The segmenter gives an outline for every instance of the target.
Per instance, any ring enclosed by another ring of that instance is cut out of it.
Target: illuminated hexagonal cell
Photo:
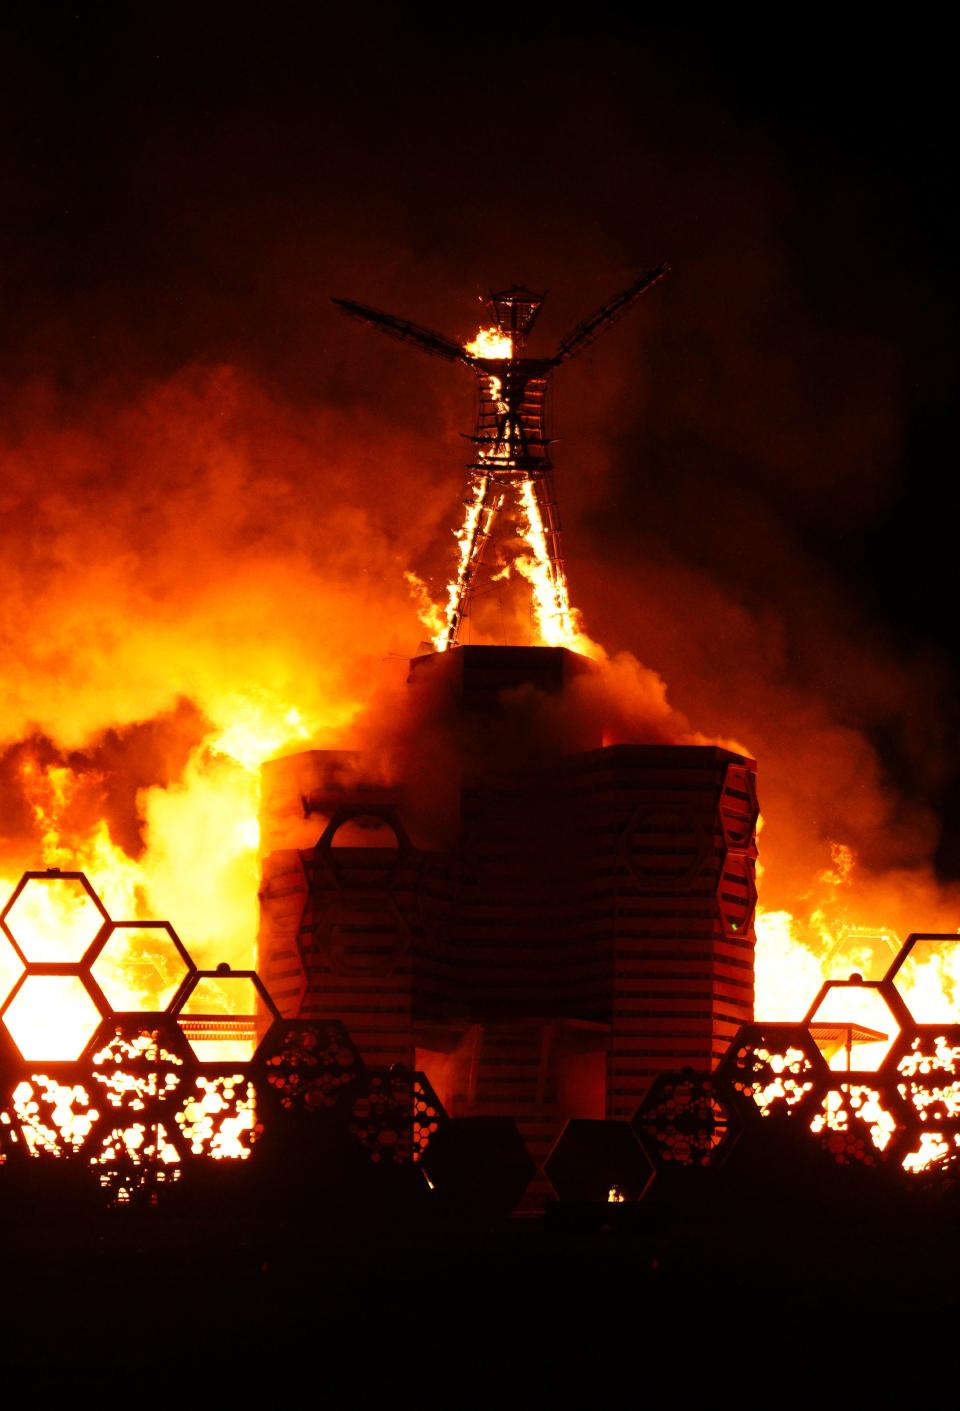
[[[211,1077],[199,1076],[175,1118],[178,1128],[191,1153],[195,1156],[206,1156],[216,1160],[246,1160],[258,1135],[255,1089],[240,1073]]]
[[[877,1165],[893,1139],[905,1129],[905,1117],[894,1095],[870,1084],[839,1084],[827,1092],[810,1124],[810,1129],[838,1165]]]
[[[74,1061],[78,1058],[101,1022],[101,1015],[81,979],[74,975],[28,975],[4,1012],[3,1021],[23,1058],[30,1062]]]
[[[91,1103],[91,1095],[83,1085],[65,1082],[41,1073],[31,1075],[18,1083],[12,1095],[12,1108],[29,1157],[64,1157],[80,1152],[101,1114]]]
[[[909,937],[890,972],[895,988],[904,1000],[914,1019],[920,1023],[951,1024],[960,1023],[960,935],[916,935]]]
[[[825,990],[806,1020],[809,1030],[830,1068],[836,1071],[876,1072],[883,1063],[900,1032],[900,1024],[879,988],[852,979],[848,982],[832,982]]]
[[[253,977],[248,974],[217,973],[200,975],[185,1001],[177,1011],[177,1021],[200,1063],[222,1063],[247,1062],[252,1058],[275,1017]]]
[[[0,931],[0,1007],[4,1003],[25,968],[23,962],[5,935]]]
[[[827,1076],[821,1054],[806,1028],[801,1025],[770,1023],[744,1025],[729,1047],[718,1069],[717,1077],[728,1082],[741,1111],[749,1118],[790,1117],[805,1107],[818,1080]]]
[[[113,1009],[119,1011],[161,1011],[166,1009],[192,969],[191,962],[169,923],[115,923],[90,972]]]
[[[912,1175],[939,1173],[956,1164],[960,1157],[960,1132],[953,1130],[925,1130],[912,1134],[910,1148],[902,1158],[901,1163],[903,1170]]]
[[[107,914],[81,874],[27,875],[1,917],[27,962],[34,963],[75,963],[80,961],[108,919]]]

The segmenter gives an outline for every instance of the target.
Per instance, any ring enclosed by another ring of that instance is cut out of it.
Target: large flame
[[[84,871],[113,920],[171,920],[198,965],[210,967],[224,961],[239,969],[256,969],[258,919],[260,767],[264,760],[308,737],[311,729],[298,708],[259,692],[237,693],[231,700],[221,728],[212,732],[191,754],[180,779],[168,787],[145,789],[140,802],[146,826],[146,848],[139,858],[132,857],[112,839],[108,822],[101,818],[85,833],[70,832],[64,823],[82,778],[59,763],[44,767],[29,754],[19,767],[23,792],[36,819],[41,843],[37,866]],[[33,959],[78,959],[58,949],[93,905],[86,897],[53,882],[33,888],[17,911],[16,936],[31,946]],[[75,1023],[66,984],[63,993],[48,990],[21,1007],[17,1043],[22,1035],[32,1056],[59,1059],[64,1042],[69,1048]],[[170,978],[162,964],[140,966],[127,982],[138,1008],[166,1008]],[[0,966],[1,1003],[19,974],[4,940]],[[18,878],[8,872],[0,881],[11,892]],[[88,940],[96,933],[100,919],[95,916]]]
[[[507,360],[513,357],[513,346],[511,338],[500,331],[496,326],[479,329],[474,339],[464,345],[465,352],[471,357],[498,360]]]

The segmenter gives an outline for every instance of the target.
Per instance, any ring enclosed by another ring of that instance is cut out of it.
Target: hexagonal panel
[[[869,983],[851,980],[843,982],[830,982],[823,988],[807,1018],[809,1031],[831,1069],[836,1072],[876,1072],[882,1065],[900,1033],[900,1024],[881,989]]]
[[[3,1021],[23,1058],[29,1062],[75,1061],[79,1057],[100,1024],[101,1015],[79,975],[27,975],[5,1011]]]
[[[802,1110],[811,1099],[816,1083],[828,1073],[822,1056],[806,1028],[800,1025],[771,1023],[744,1025],[731,1044],[718,1068],[717,1077],[725,1081],[744,1115],[750,1117],[789,1117]]]
[[[915,1020],[923,1024],[960,1024],[960,936],[953,934],[914,934],[908,938],[888,975]]]
[[[80,1152],[101,1114],[92,1104],[90,1092],[81,1084],[65,1083],[42,1073],[32,1074],[18,1083],[12,1095],[12,1108],[26,1150],[31,1157],[66,1157]]]
[[[353,1099],[349,1128],[373,1164],[404,1164],[414,1160],[414,1075],[405,1069],[368,1073],[358,1085]]]
[[[32,963],[79,963],[109,917],[82,874],[52,874],[26,874],[3,913],[2,920],[26,960]]]
[[[726,1085],[715,1076],[690,1071],[660,1074],[654,1081],[632,1120],[631,1126],[659,1170],[694,1169],[716,1164],[728,1152],[739,1129],[734,1115],[724,1097]]]
[[[100,1187],[112,1205],[157,1205],[159,1192],[180,1179],[183,1161],[175,1113],[187,1085],[196,1078],[196,1061],[175,1020],[165,1015],[135,1016],[125,1015],[104,1021],[90,1048],[89,1061],[92,1087],[104,1119],[95,1132],[90,1163]]]
[[[285,1112],[303,1111],[308,1112],[329,1110],[349,1103],[364,1072],[364,1061],[341,1023],[294,1019],[277,1021],[258,1051],[257,1064],[264,1077],[267,1091]]]
[[[261,1041],[271,1026],[275,1015],[255,977],[248,972],[217,974],[201,973],[184,1001],[177,1009],[177,1020],[195,1055],[201,1063],[225,1063],[246,1062],[252,1059]]]
[[[601,1203],[615,1203],[640,1200],[653,1178],[654,1169],[647,1154],[640,1145],[629,1123],[623,1121],[571,1118],[544,1163],[543,1170],[561,1201]]]
[[[423,1157],[422,1168],[440,1203],[458,1212],[496,1217],[507,1216],[516,1208],[536,1170],[514,1120],[509,1118],[483,1117],[451,1118],[442,1126]]]
[[[960,1026],[925,1026],[912,1035],[906,1035],[896,1062],[897,1089],[919,1121],[926,1124],[960,1123]]]
[[[119,1011],[161,1011],[167,1008],[194,966],[169,922],[139,923],[121,922],[114,924],[92,968],[92,974],[112,1009]]]
[[[824,958],[824,975],[828,978],[840,980],[845,979],[853,973],[859,974],[864,980],[877,981],[884,979],[901,948],[900,940],[893,931],[859,926],[850,926],[842,929]]]
[[[215,1076],[198,1075],[191,1090],[184,1095],[182,1107],[175,1113],[175,1121],[190,1154],[218,1160],[247,1160],[258,1135],[255,1089],[242,1072]]]
[[[825,1094],[810,1124],[810,1130],[837,1164],[873,1166],[878,1165],[891,1143],[905,1131],[907,1121],[906,1112],[896,1094],[876,1085],[861,1083],[843,1083],[830,1088]]]

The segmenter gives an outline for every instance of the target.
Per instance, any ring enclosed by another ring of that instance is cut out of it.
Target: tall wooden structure
[[[606,748],[585,736],[563,753],[537,724],[543,699],[557,702],[591,663],[563,649],[468,647],[414,660],[408,689],[425,697],[425,738],[436,727],[441,768],[412,773],[389,789],[364,783],[363,759],[333,752],[307,752],[266,766],[260,971],[284,1012],[341,1019],[371,1064],[401,1062],[425,1070],[449,1113],[515,1116],[535,1156],[544,1153],[568,1116],[630,1117],[658,1071],[715,1065],[738,1027],[752,1018],[757,801],[754,761],[717,747],[622,744]],[[296,835],[312,822],[317,839],[308,847]]]

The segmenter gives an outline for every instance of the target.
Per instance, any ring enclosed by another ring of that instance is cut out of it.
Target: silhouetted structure
[[[316,815],[320,841],[308,848],[274,848],[263,862],[261,969],[282,1011],[342,1021],[370,1064],[397,1062],[425,1071],[450,1115],[515,1116],[535,1156],[542,1157],[568,1117],[631,1118],[655,1074],[687,1065],[709,1070],[753,1011],[754,829],[757,815],[753,761],[719,748],[621,744],[604,749],[575,718],[576,685],[591,663],[563,649],[470,647],[413,661],[409,688],[423,701],[420,756],[390,790],[367,782],[361,758],[317,750],[274,762],[265,769],[265,837],[275,839]],[[551,698],[560,709],[568,699],[575,749],[568,753],[541,728],[539,710]]]

